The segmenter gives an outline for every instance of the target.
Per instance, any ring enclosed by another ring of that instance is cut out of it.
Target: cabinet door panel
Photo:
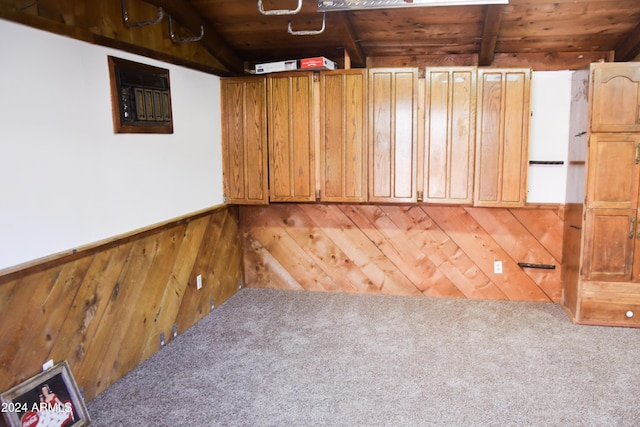
[[[241,79],[221,79],[223,167],[225,198],[228,203],[241,204],[268,204],[266,109],[266,78],[243,78]]]
[[[604,208],[635,209],[638,204],[638,193],[640,182],[640,135],[628,134],[612,134],[593,134],[590,139],[588,166],[587,193],[587,207],[594,208]]]
[[[636,222],[636,211],[628,209],[589,209],[586,213],[586,222],[585,227],[587,231],[585,235],[584,269],[583,274],[585,279],[590,280],[615,281],[630,281],[632,277],[634,250],[637,226]]]
[[[476,72],[474,68],[426,69],[424,180],[423,185],[425,202],[464,204],[473,202],[473,175],[475,136]]]
[[[366,200],[366,151],[365,147],[366,99],[366,72],[362,70],[342,70],[321,73],[320,161],[321,173],[321,200],[336,202],[361,202]]]
[[[509,207],[524,206],[526,199],[526,176],[528,156],[529,114],[531,69],[498,70],[494,69],[478,70],[478,124],[476,150],[476,172],[474,205],[479,206],[488,206]]]
[[[592,132],[640,132],[640,68],[636,63],[611,63],[593,64],[591,69],[593,78],[592,91],[592,105],[591,128]]]
[[[315,201],[315,177],[313,125],[312,121],[313,109],[312,73],[284,74],[268,76],[269,162],[270,192],[270,201]]]
[[[370,113],[369,130],[369,201],[378,202],[416,202],[416,191],[417,103],[417,88],[418,70],[414,68],[404,69],[369,69]]]

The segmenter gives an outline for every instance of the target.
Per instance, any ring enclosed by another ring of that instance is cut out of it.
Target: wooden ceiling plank
[[[366,57],[362,49],[354,29],[347,15],[343,12],[338,12],[334,14],[344,29],[341,39],[345,49],[349,56],[351,61],[351,64],[357,67],[364,67],[366,64]]]
[[[170,15],[178,25],[187,29],[195,35],[200,34],[201,25],[204,29],[204,34],[201,42],[206,49],[232,73],[244,74],[244,63],[237,54],[223,39],[205,19],[199,15],[197,11],[185,0],[145,0],[146,2],[163,8],[164,11]]]
[[[640,53],[640,21],[634,29],[630,32],[628,37],[616,47],[615,52],[615,61],[631,61],[635,59]]]
[[[479,66],[488,66],[493,62],[494,54],[502,19],[503,5],[488,5],[486,9],[481,43],[479,55]]]

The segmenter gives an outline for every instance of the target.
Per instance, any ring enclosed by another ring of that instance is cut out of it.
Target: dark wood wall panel
[[[317,291],[355,292],[461,298],[560,302],[562,290],[561,269],[563,222],[563,207],[507,208],[437,207],[422,205],[379,205],[273,204],[265,207],[242,206],[240,210],[244,248],[244,274],[246,286]],[[553,265],[555,269],[520,268],[518,262]],[[494,274],[494,260],[503,260],[503,274]]]
[[[90,400],[151,355],[160,349],[160,333],[164,333],[166,344],[173,340],[172,329],[175,323],[179,335],[211,311],[211,298],[217,307],[237,291],[242,272],[242,256],[237,207],[225,207],[209,211],[92,248],[0,276],[0,389],[4,390],[39,372],[43,363],[50,359],[56,361],[67,360],[79,386],[84,388],[85,398]],[[203,288],[196,290],[196,277],[202,274]]]

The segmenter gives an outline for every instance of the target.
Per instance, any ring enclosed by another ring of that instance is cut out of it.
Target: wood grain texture
[[[26,270],[0,276],[0,389],[5,390],[39,372],[43,363],[50,359],[56,361],[67,360],[78,385],[84,389],[85,399],[90,400],[160,348],[160,332],[164,333],[167,344],[173,339],[172,326],[177,325],[178,333],[182,333],[209,312],[212,297],[217,307],[236,292],[241,274],[242,253],[240,244],[237,207],[229,207],[211,211],[97,247],[78,254],[64,256],[56,261],[48,260],[43,266],[33,265]],[[203,278],[203,288],[196,291],[195,278],[200,273]]]
[[[263,207],[244,206],[240,208],[243,245],[245,286],[317,291],[377,293],[382,294],[526,301],[560,301],[562,291],[561,270],[563,221],[562,207],[545,207],[512,209],[498,208],[452,207],[419,205],[286,204]],[[556,269],[548,270],[519,268],[518,262],[555,265]],[[504,274],[493,274],[493,260],[503,260]]]

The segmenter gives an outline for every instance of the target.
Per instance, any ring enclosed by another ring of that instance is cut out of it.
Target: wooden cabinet
[[[640,68],[635,61],[627,63],[601,63],[592,65],[592,71],[591,128],[591,132],[640,132]]]
[[[422,200],[426,202],[449,204],[471,204],[473,200],[473,191],[475,155],[476,67],[460,67],[456,68],[426,68],[425,73],[425,97],[424,104],[425,120],[422,194]]]
[[[608,281],[638,281],[638,277],[633,277],[634,257],[634,250],[636,245],[637,217],[637,210],[629,209],[587,209],[585,223],[585,245],[583,270],[582,274],[585,280]]]
[[[475,192],[474,205],[481,206],[513,207],[524,206],[526,199],[526,175],[528,164],[528,154],[531,69],[512,69],[508,70],[492,69],[479,69],[478,74],[478,88],[476,136]]]
[[[284,202],[307,202],[316,200],[316,169],[315,165],[314,112],[313,73],[309,72],[271,73],[267,79],[268,88],[267,93],[269,165],[270,200]]]
[[[635,209],[638,204],[638,194],[640,183],[640,133],[636,134],[622,133],[618,134],[612,133],[592,134],[589,143],[589,155],[587,189],[587,208],[604,208]]]
[[[320,174],[321,181],[320,200],[330,202],[362,202],[367,200],[366,135],[366,96],[366,71],[361,69],[353,70],[323,71],[320,75]]]
[[[640,64],[592,64],[591,71],[590,103],[591,131],[588,152],[586,193],[582,223],[574,228],[581,231],[580,255],[567,251],[563,255],[563,269],[571,269],[574,265],[572,258],[579,257],[577,281],[570,274],[565,282],[563,303],[577,323],[626,326],[640,326],[640,204],[640,132],[625,132],[633,123],[622,125],[620,121],[601,109],[614,107],[618,101],[630,108],[634,104],[628,100],[637,96],[637,87],[625,100],[622,91],[631,91],[634,86],[632,77],[640,70]],[[594,129],[604,129],[608,132],[594,132]]]
[[[237,78],[221,79],[222,146],[224,193],[227,202],[237,204],[268,204],[267,153],[266,94],[266,77],[252,77],[250,78]]]
[[[369,187],[368,201],[380,203],[413,202],[417,200],[416,185],[418,102],[418,68],[376,68],[369,70],[368,80],[369,100],[369,166],[368,171]]]

